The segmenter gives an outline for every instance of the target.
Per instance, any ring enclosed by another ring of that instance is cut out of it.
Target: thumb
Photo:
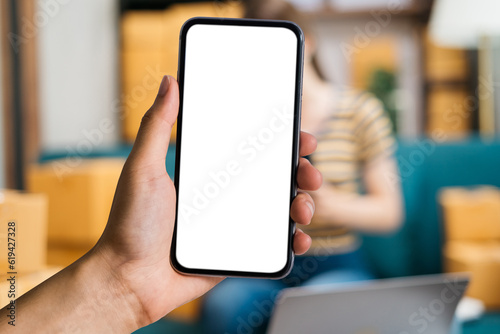
[[[131,158],[142,164],[150,165],[158,161],[162,163],[163,168],[165,168],[165,159],[167,154],[172,127],[177,117],[179,106],[179,91],[177,82],[172,76],[163,76],[157,96],[152,107],[146,113],[143,117],[141,123],[131,154]]]

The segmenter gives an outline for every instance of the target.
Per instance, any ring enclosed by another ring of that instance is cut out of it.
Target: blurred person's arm
[[[170,247],[173,233],[176,199],[174,186],[165,169],[165,162],[171,130],[177,115],[179,99],[177,82],[172,78],[164,77],[154,104],[144,117],[134,146],[120,177],[107,226],[96,246],[79,260],[17,299],[15,303],[15,327],[10,325],[9,311],[6,306],[0,310],[0,332],[33,333],[129,333],[159,319],[177,307],[203,294],[224,278],[218,277],[188,276],[177,273],[170,265]],[[298,224],[308,224],[312,216],[313,198],[301,191],[293,201],[290,215]],[[315,190],[321,185],[321,174],[301,157],[297,174],[297,182],[300,189]],[[312,239],[298,228],[294,238],[294,252],[302,255],[310,246]],[[313,136],[302,133],[300,143],[300,156],[309,155],[315,150],[316,142]]]
[[[399,173],[395,159],[391,157],[382,157],[367,164],[363,171],[363,180],[367,193],[363,195],[342,192],[327,183],[323,184],[319,190],[314,192],[313,196],[316,206],[315,219],[321,222],[350,228],[366,232],[380,233],[393,231],[400,226],[403,216],[403,208],[401,190],[399,178]]]
[[[394,155],[396,144],[392,132],[392,123],[385,113],[382,103],[377,99],[369,94],[364,93],[361,99],[361,105],[353,117],[353,134],[358,144],[357,158],[360,163],[362,184],[364,185],[365,194],[348,193],[340,191],[326,182],[313,194],[317,207],[315,218],[324,223],[342,226],[365,232],[382,233],[390,232],[399,227],[402,221],[403,209],[399,170]]]

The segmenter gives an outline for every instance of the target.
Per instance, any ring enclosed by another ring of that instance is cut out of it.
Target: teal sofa
[[[409,142],[401,141],[396,155],[400,168],[402,187],[406,211],[405,218],[402,228],[394,234],[386,236],[364,236],[363,250],[366,258],[377,276],[381,278],[438,273],[442,271],[441,249],[443,241],[443,230],[437,198],[441,187],[458,186],[493,185],[500,188],[500,140],[482,141],[477,137],[464,141],[438,144],[429,139],[422,139]]]

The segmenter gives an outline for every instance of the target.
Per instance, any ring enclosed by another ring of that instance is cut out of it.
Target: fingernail
[[[162,79],[158,93],[159,96],[165,96],[168,90],[170,82],[170,77],[166,75],[162,78]]]
[[[314,205],[311,202],[307,201],[306,204],[309,208],[311,212],[311,216],[313,216],[315,211]]]

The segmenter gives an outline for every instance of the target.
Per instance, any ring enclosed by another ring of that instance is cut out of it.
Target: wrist
[[[82,258],[25,294],[16,300],[16,310],[20,313],[16,323],[22,332],[59,333],[129,333],[143,326],[141,313],[142,307],[135,296],[117,277],[111,269],[98,249],[94,248]],[[0,322],[0,332],[5,328],[4,323]]]
[[[76,263],[75,272],[75,278],[76,286],[80,286],[82,290],[81,292],[86,296],[83,300],[90,305],[79,305],[80,308],[97,319],[101,319],[107,323],[102,323],[100,328],[109,328],[111,332],[115,332],[119,333],[132,332],[148,324],[143,315],[143,309],[138,298],[121,277],[118,268],[114,268],[107,258],[106,251],[98,247],[95,247]]]

